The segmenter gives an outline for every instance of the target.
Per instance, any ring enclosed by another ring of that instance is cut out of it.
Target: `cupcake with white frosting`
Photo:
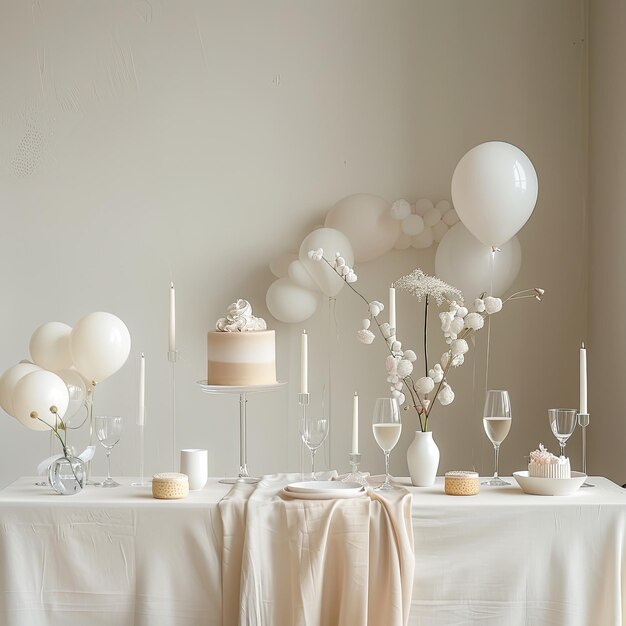
[[[530,453],[530,460],[528,466],[528,472],[530,477],[552,478],[571,478],[570,462],[565,456],[558,457],[549,452],[541,443],[538,449]]]

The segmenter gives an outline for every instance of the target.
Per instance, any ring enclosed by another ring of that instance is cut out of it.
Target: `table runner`
[[[256,487],[238,484],[219,504],[224,532],[224,546],[222,570],[224,625],[257,626],[272,624],[300,626],[322,624],[354,626],[367,625],[404,626],[408,620],[414,569],[413,538],[411,523],[411,494],[405,490],[392,491],[381,495],[369,489],[367,496],[351,499],[321,500],[301,500],[284,498],[279,493],[283,486],[299,479],[299,475],[278,474],[265,477]]]

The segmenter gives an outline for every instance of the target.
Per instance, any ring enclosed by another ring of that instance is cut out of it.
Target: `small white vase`
[[[409,471],[413,486],[426,487],[434,485],[440,458],[440,453],[438,448],[432,437],[432,432],[426,432],[416,431],[414,439],[407,449],[407,459]]]

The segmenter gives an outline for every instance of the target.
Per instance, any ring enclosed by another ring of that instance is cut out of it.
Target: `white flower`
[[[370,344],[374,341],[375,337],[374,333],[373,333],[368,329],[362,329],[357,331],[357,336],[360,341],[365,344]]]
[[[397,382],[394,384],[394,388],[397,390],[401,391],[403,387],[403,382]]]
[[[404,357],[408,360],[412,362],[414,362],[417,360],[417,356],[415,352],[414,351],[409,349],[410,350],[405,351]]]
[[[450,324],[449,332],[452,334],[458,335],[464,327],[464,319],[461,317],[454,317]]]
[[[428,399],[422,399],[421,402],[424,409],[427,410],[431,403],[432,402]]]
[[[364,318],[362,321],[362,325],[363,329],[369,329],[371,324],[371,320],[367,318]]]
[[[392,333],[391,334],[391,329],[390,324],[386,322],[381,324],[380,329],[382,333],[384,338],[386,339],[390,337]]]
[[[466,307],[462,306],[458,308],[456,312],[456,316],[459,317],[463,318],[468,314],[468,310]]]
[[[406,399],[405,394],[401,392],[400,392],[397,398],[398,405],[401,406],[405,403]]]
[[[462,355],[468,352],[469,348],[467,342],[463,339],[456,339],[451,345],[451,352],[452,356]]]
[[[476,312],[472,312],[467,315],[464,320],[464,324],[466,328],[473,330],[477,330],[481,329],[484,325],[484,320],[483,316]]]
[[[432,296],[435,300],[440,307],[444,301],[450,301],[451,298],[455,297],[462,301],[462,295],[461,291],[439,279],[433,276],[426,275],[420,268],[414,270],[409,274],[402,277],[395,282],[394,286],[415,296],[420,301],[427,296]]]
[[[323,257],[323,249],[321,248],[316,249],[318,250],[309,250],[308,255],[309,259],[316,261],[321,261]]]
[[[444,370],[447,368],[448,363],[450,359],[450,354],[451,353],[447,352],[443,354],[442,353],[441,361],[441,365]]]
[[[490,296],[487,296],[484,300],[485,310],[487,314],[493,314],[499,312],[502,308],[503,304],[501,299]]]
[[[399,377],[404,378],[408,376],[412,373],[413,369],[413,364],[409,360],[405,359],[401,359],[397,366],[397,372]]]
[[[451,404],[454,400],[455,395],[453,391],[450,386],[445,382],[438,395],[439,402],[444,406]]]
[[[474,308],[475,312],[480,313],[484,312],[485,310],[485,304],[483,300],[479,298],[477,298],[474,302]]]
[[[345,265],[337,267],[337,272],[341,277],[346,277],[349,273],[351,271],[349,267]]]
[[[454,313],[450,312],[442,312],[438,314],[441,321],[441,329],[444,333],[450,330],[451,323],[454,318]]]
[[[394,388],[391,391],[391,395],[393,398],[398,399],[401,394],[401,392]]]
[[[434,390],[435,384],[433,379],[429,377],[421,377],[416,381],[415,386],[418,393],[423,396]]]
[[[464,362],[464,356],[465,355],[461,354],[453,357],[451,365],[456,368],[457,367],[461,366]]]
[[[396,357],[392,355],[386,356],[386,370],[389,375],[397,375],[397,366],[400,360],[400,357]]]
[[[353,283],[357,281],[357,276],[352,269],[350,271],[346,277],[345,279],[347,283]]]
[[[432,378],[435,384],[440,383],[443,378],[443,369],[441,365],[437,363],[434,367],[430,369],[428,373],[430,378]]]
[[[379,315],[384,309],[384,304],[378,301],[373,301],[369,303],[369,310],[371,314],[375,317]]]
[[[338,267],[342,267],[346,265],[345,259],[343,257],[339,256],[337,256],[335,262],[336,266]]]
[[[391,345],[391,351],[395,353],[396,353],[401,351],[401,347],[402,345],[400,341],[394,340]]]

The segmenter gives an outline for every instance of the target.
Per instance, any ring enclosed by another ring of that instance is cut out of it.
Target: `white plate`
[[[280,493],[284,496],[291,499],[316,500],[344,499],[360,497],[366,494],[366,490],[362,488],[356,492],[344,490],[332,490],[312,492],[295,492],[283,488]]]
[[[571,478],[553,478],[531,477],[528,475],[528,471],[513,472],[513,476],[521,488],[525,493],[535,495],[558,496],[565,496],[574,494],[584,482],[587,477],[584,473],[572,471]]]
[[[306,482],[299,482],[288,484],[285,488],[289,492],[308,493],[316,492],[341,491],[342,493],[353,492],[358,492],[364,488],[358,483],[354,482],[330,481],[308,481]]]

